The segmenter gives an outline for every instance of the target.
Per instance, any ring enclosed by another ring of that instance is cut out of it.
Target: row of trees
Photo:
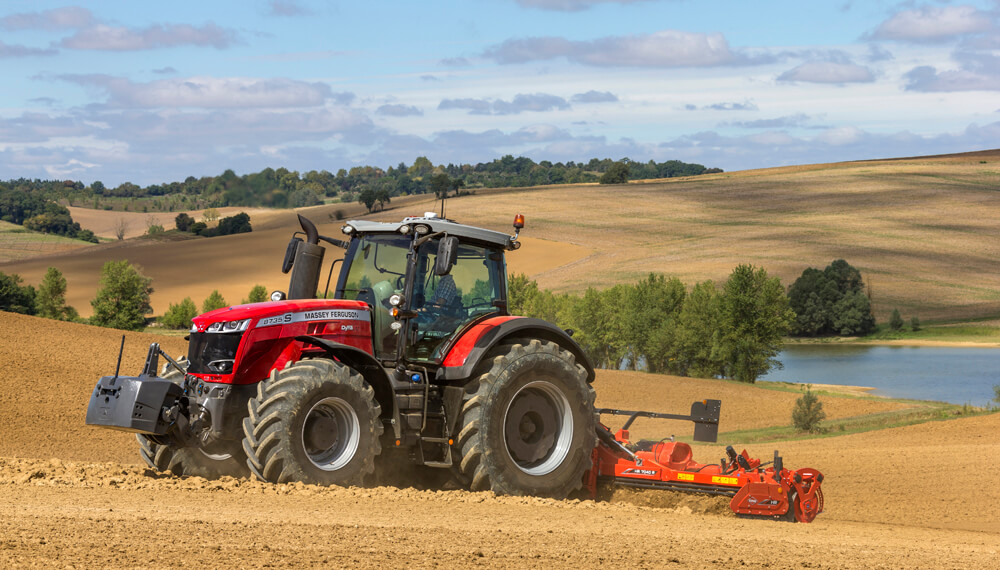
[[[65,299],[67,284],[66,280],[61,273],[55,267],[49,267],[38,289],[30,285],[22,285],[22,278],[16,274],[7,274],[0,272],[0,310],[5,311],[38,316],[57,320],[72,321],[80,320],[78,313],[74,308],[67,305]]]
[[[10,182],[0,182],[0,220],[21,225],[30,230],[59,235],[97,243],[97,239],[91,230],[82,229],[79,223],[73,221],[68,209],[50,200],[42,193],[32,191],[32,188],[15,185]]]
[[[167,328],[180,329],[185,329],[189,327],[193,318],[199,314],[230,306],[217,289],[213,291],[203,302],[200,313],[191,297],[187,297],[177,304],[170,304],[165,314],[158,319],[159,323]],[[241,304],[261,302],[268,300],[267,291],[263,285],[255,285],[250,292],[248,298],[242,300]]]
[[[509,305],[512,313],[545,319],[576,331],[576,338],[599,367],[615,369],[630,368],[692,376],[732,378],[751,383],[779,363],[775,359],[795,317],[779,280],[768,276],[764,269],[740,264],[719,289],[711,280],[697,284],[689,292],[679,280],[654,273],[635,285],[618,285],[601,291],[591,287],[580,297],[543,290],[523,275],[512,276],[509,286]]]
[[[249,215],[243,211],[233,216],[222,218],[217,226],[209,227],[205,221],[197,221],[186,213],[180,213],[175,218],[175,227],[180,231],[208,237],[252,232],[252,228]],[[205,219],[211,221],[212,217],[207,213],[215,210],[210,208],[206,213]],[[214,217],[218,217],[217,212]]]
[[[660,163],[653,161],[643,163],[629,160],[592,159],[588,162],[536,162],[528,158],[508,155],[487,163],[434,165],[427,157],[418,157],[411,166],[402,162],[386,169],[372,166],[361,166],[338,170],[335,174],[324,170],[301,173],[283,168],[267,168],[259,172],[240,176],[230,169],[219,175],[199,178],[189,176],[184,181],[140,186],[127,181],[111,189],[98,180],[89,185],[76,181],[22,179],[0,182],[0,188],[8,188],[49,201],[98,207],[98,203],[126,199],[147,199],[140,208],[144,211],[172,208],[185,203],[187,208],[232,206],[301,207],[319,204],[326,198],[340,195],[343,201],[388,202],[389,198],[402,195],[438,192],[443,180],[450,189],[485,187],[518,187],[568,183],[598,182],[610,169],[616,179],[620,179],[622,169],[627,170],[625,180],[689,176],[722,171],[715,168],[673,160]],[[435,176],[446,175],[435,182]]]

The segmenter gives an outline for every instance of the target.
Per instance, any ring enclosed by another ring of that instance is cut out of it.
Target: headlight
[[[249,324],[251,319],[243,319],[245,320],[233,321],[229,321],[213,323],[207,327],[206,332],[211,333],[224,333],[241,332],[246,330]]]
[[[390,305],[396,307],[402,305],[403,301],[403,297],[400,293],[396,293],[391,295],[388,300]]]
[[[414,227],[414,232],[417,234],[426,234],[430,232],[430,227],[425,224],[419,224]]]
[[[275,291],[270,294],[271,301],[281,301],[285,300],[286,296],[285,292],[279,291]]]

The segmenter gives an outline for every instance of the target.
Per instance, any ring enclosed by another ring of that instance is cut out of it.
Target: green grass
[[[790,425],[719,433],[719,444],[746,444],[824,438],[901,427],[934,421],[938,421],[994,413],[1000,410],[993,408],[981,408],[934,402],[919,402],[913,407],[853,417],[821,421],[819,433],[802,432]]]
[[[0,262],[12,261],[62,251],[76,247],[84,247],[92,245],[92,243],[72,238],[28,230],[22,226],[0,220]]]
[[[891,331],[886,324],[879,325],[877,330],[870,335],[862,337],[789,337],[785,339],[785,344],[826,344],[849,343],[874,343],[904,340],[961,343],[1000,343],[1000,326],[984,324],[978,325],[973,321],[967,321],[963,323],[923,325],[916,331],[912,331],[908,322],[900,331]],[[997,320],[996,316],[980,320],[991,322]]]
[[[898,340],[913,340],[951,342],[1000,343],[1000,327],[991,325],[957,324],[955,325],[930,325],[913,332],[907,324],[900,331],[892,331],[885,325],[880,325],[879,329],[870,336],[859,339],[863,341]]]

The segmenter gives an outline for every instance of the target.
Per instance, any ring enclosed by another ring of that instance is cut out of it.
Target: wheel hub
[[[331,417],[316,414],[308,418],[304,430],[304,438],[307,448],[317,450],[321,450],[331,448],[336,444],[338,437],[338,429],[337,421]]]
[[[544,475],[557,469],[568,456],[573,436],[573,420],[569,402],[561,390],[548,381],[533,381],[522,387],[510,401],[504,419],[504,439],[509,456],[520,470],[531,475]]]
[[[352,406],[343,399],[335,397],[327,397],[314,404],[306,414],[301,433],[302,445],[310,462],[318,468],[325,471],[335,471],[347,465],[356,455],[360,442],[360,424],[357,414]]]

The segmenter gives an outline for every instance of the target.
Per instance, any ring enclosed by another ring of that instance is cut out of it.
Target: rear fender
[[[471,327],[454,343],[442,362],[437,374],[437,381],[459,381],[471,378],[479,364],[494,347],[514,339],[537,339],[552,342],[573,354],[577,362],[586,369],[588,383],[592,383],[595,376],[593,365],[581,347],[567,332],[553,324],[540,319],[507,316],[490,318]]]

